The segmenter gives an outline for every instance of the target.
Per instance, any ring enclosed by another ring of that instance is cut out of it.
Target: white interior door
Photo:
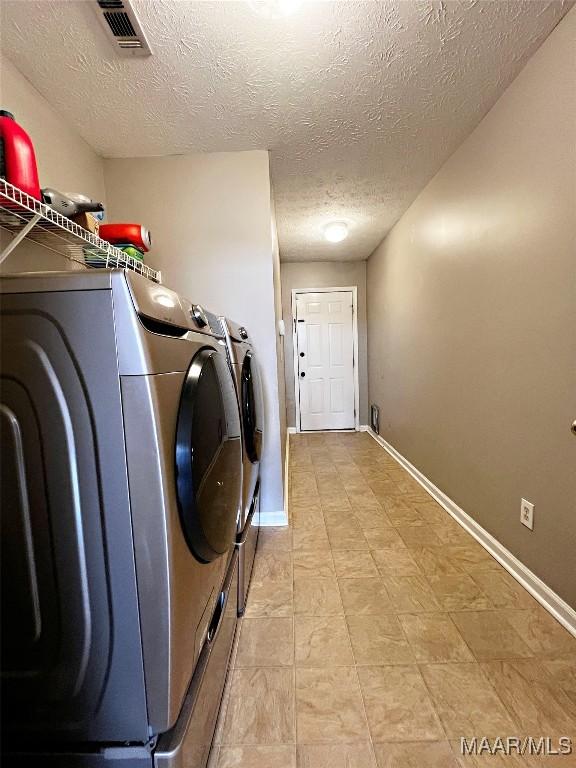
[[[300,430],[320,430],[353,429],[355,424],[354,360],[353,311],[353,292],[347,291],[298,293],[296,297],[296,338],[298,369],[295,373],[298,381],[300,410]]]

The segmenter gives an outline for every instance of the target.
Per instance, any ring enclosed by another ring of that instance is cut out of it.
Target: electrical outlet
[[[521,523],[531,530],[533,530],[534,514],[534,504],[522,498],[521,501],[521,512],[520,517]]]

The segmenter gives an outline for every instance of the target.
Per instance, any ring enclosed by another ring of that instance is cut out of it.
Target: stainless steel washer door
[[[187,372],[180,401],[177,425],[175,457],[178,505],[183,529],[188,544],[195,557],[202,562],[211,562],[229,550],[232,545],[236,532],[241,483],[240,427],[237,410],[226,394],[229,389],[230,372],[224,355],[211,348],[204,348],[196,354]]]
[[[247,456],[252,464],[257,464],[260,459],[263,431],[263,408],[261,382],[257,362],[253,351],[248,351],[243,360],[240,378],[240,395],[244,433],[244,443]]]

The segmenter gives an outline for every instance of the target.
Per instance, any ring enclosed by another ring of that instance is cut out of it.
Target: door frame
[[[339,286],[335,287],[305,288],[292,288],[291,294],[293,356],[294,397],[296,416],[296,432],[312,432],[317,430],[301,430],[300,398],[298,370],[297,335],[296,330],[296,301],[299,294],[313,293],[352,292],[352,297],[353,321],[352,325],[353,343],[353,368],[355,427],[355,431],[359,431],[360,426],[359,403],[358,326],[357,286]],[[326,430],[330,431],[343,431],[341,430]]]

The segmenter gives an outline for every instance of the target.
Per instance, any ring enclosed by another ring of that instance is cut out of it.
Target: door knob
[[[305,372],[301,372],[300,375],[301,377],[305,377],[306,373],[305,375]]]
[[[300,352],[300,357],[302,357],[302,359],[305,355],[305,353],[304,352]]]
[[[576,421],[575,419],[572,423],[571,427],[571,431],[575,436],[576,434]]]

